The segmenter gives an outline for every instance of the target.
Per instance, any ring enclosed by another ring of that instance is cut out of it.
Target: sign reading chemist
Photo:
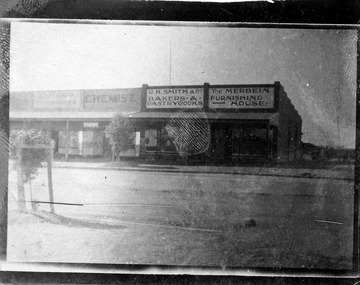
[[[121,89],[95,90],[86,90],[82,91],[83,99],[83,106],[85,110],[89,110],[104,111],[108,110],[111,111],[115,110],[119,111],[137,111],[140,109],[141,103],[140,101],[142,89],[140,88],[133,88],[129,89]]]
[[[274,87],[228,87],[224,88],[209,88],[209,108],[220,109],[224,108],[225,109],[270,109],[274,108]]]
[[[204,88],[160,88],[158,89],[148,89],[146,96],[146,108],[150,109],[153,108],[169,109],[172,108],[187,108],[185,109],[194,108],[203,108]]]

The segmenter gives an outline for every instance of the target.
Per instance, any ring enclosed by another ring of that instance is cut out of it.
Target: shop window
[[[149,129],[145,130],[145,134],[143,140],[143,150],[146,151],[152,151],[171,152],[176,152],[176,148],[171,137],[169,135],[166,129],[166,127],[162,127],[161,129]]]
[[[166,127],[163,127],[161,131],[160,147],[160,151],[163,152],[176,152],[176,148],[171,137],[169,135],[166,129]]]
[[[76,131],[69,131],[68,134],[68,140],[67,147],[70,148],[78,148],[79,137],[78,139],[79,133]],[[66,137],[67,139],[66,132],[64,131],[59,131],[59,146],[62,148],[66,148]]]
[[[234,128],[232,134],[232,151],[233,155],[240,155],[241,153],[243,141],[243,129],[241,128]]]
[[[83,132],[82,143],[82,154],[85,155],[103,155],[104,143],[104,133],[99,131],[85,131]]]
[[[254,128],[249,128],[244,130],[244,135],[242,153],[243,155],[256,156],[260,155],[261,156],[266,155],[266,143],[267,131],[266,129]]]
[[[62,154],[66,154],[66,147],[68,148],[68,154],[75,155],[85,155],[83,156],[92,155],[103,155],[104,147],[104,132],[98,131],[69,131],[68,136],[68,142],[66,146],[66,141],[67,136],[65,131],[59,131],[59,148],[58,152]]]
[[[76,131],[70,131],[68,132],[68,136],[66,135],[66,131],[59,131],[59,153],[64,154],[66,153],[66,147],[68,150],[68,154],[77,155],[79,154],[79,137],[80,133]]]
[[[143,141],[144,141],[143,146],[144,144],[144,150],[147,151],[156,151],[158,147],[158,130],[156,129],[148,129],[146,130],[145,131],[145,135]]]
[[[253,129],[253,133],[255,137],[263,141],[266,141],[267,134],[267,130],[265,129]]]

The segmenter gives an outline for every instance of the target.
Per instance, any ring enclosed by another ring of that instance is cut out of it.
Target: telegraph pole
[[[172,58],[172,44],[170,39],[169,52],[169,85],[171,85],[171,78],[172,80],[171,76],[172,76],[171,74],[172,66],[171,62],[172,60],[171,56]]]

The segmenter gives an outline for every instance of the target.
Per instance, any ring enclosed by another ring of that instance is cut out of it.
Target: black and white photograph
[[[23,263],[110,264],[187,267],[216,269],[267,268],[330,270],[352,270],[354,266],[355,161],[357,33],[355,29],[306,27],[253,27],[204,23],[115,22],[93,23],[12,21],[10,35],[10,136],[9,140],[7,262]]]

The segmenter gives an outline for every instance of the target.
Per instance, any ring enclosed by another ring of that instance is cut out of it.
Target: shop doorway
[[[211,131],[212,133],[212,140],[211,155],[212,159],[222,161],[226,161],[231,160],[233,150],[231,149],[233,148],[232,143],[232,130],[231,126],[225,126],[218,124],[214,124]]]
[[[249,158],[264,158],[273,153],[274,152],[268,149],[273,145],[269,143],[270,137],[270,133],[267,127],[267,124],[251,123],[231,123],[226,124],[212,124],[212,141],[210,155],[211,159],[217,161],[248,161]]]

